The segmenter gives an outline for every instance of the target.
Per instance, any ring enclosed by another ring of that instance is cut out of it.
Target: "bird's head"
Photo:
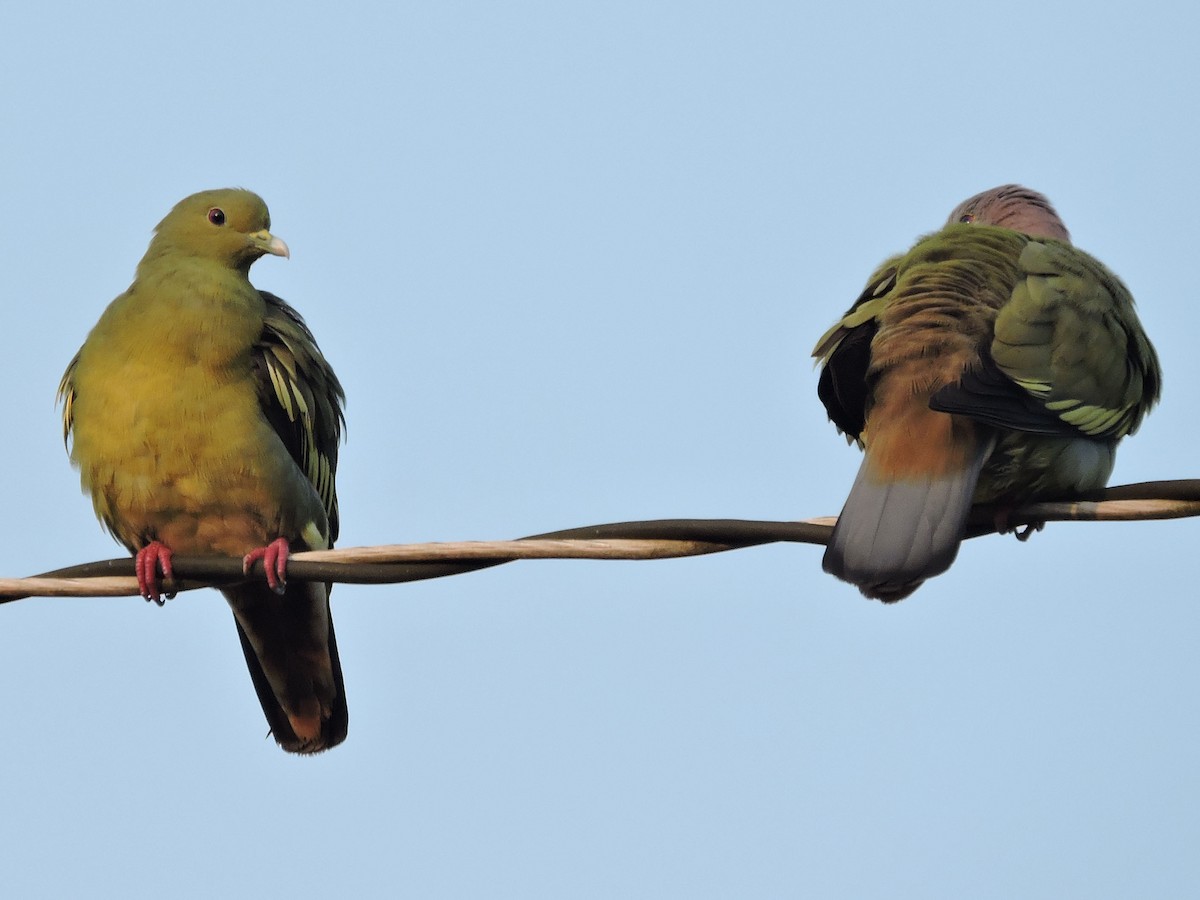
[[[950,215],[947,224],[970,223],[996,226],[1024,233],[1031,236],[1049,238],[1069,242],[1071,238],[1066,227],[1046,197],[1039,193],[1019,185],[1010,184],[997,187],[978,194],[959,204]]]
[[[147,256],[169,253],[179,253],[211,260],[246,273],[254,261],[266,254],[288,257],[290,253],[285,242],[270,233],[270,216],[265,202],[251,191],[240,189],[221,189],[199,192],[180,201],[157,226]]]

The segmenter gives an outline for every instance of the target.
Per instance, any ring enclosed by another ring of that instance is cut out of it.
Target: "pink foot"
[[[162,606],[165,601],[159,592],[158,573],[160,569],[165,580],[173,580],[172,551],[159,541],[155,540],[137,552],[135,559],[135,570],[141,596]],[[174,592],[166,594],[166,599],[174,598]]]
[[[286,538],[280,537],[264,547],[255,549],[246,555],[243,560],[243,572],[248,575],[254,563],[262,559],[268,586],[277,594],[284,594],[286,587],[286,566],[291,546]]]

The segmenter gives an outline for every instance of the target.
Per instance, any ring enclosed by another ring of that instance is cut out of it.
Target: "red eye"
[[[217,226],[221,226],[225,224],[226,218],[224,211],[222,209],[214,207],[209,210],[207,216],[208,220],[213,224]]]

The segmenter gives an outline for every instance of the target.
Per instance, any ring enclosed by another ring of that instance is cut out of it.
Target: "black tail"
[[[287,586],[285,595],[277,595],[263,584],[248,584],[222,589],[232,608],[250,675],[273,736],[285,751],[304,754],[316,753],[334,747],[346,738],[348,727],[348,710],[326,584],[294,582]]]

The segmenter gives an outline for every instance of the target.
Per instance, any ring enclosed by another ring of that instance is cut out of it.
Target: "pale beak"
[[[288,246],[282,239],[271,234],[269,231],[264,230],[251,235],[254,242],[266,253],[290,259],[290,252]]]

